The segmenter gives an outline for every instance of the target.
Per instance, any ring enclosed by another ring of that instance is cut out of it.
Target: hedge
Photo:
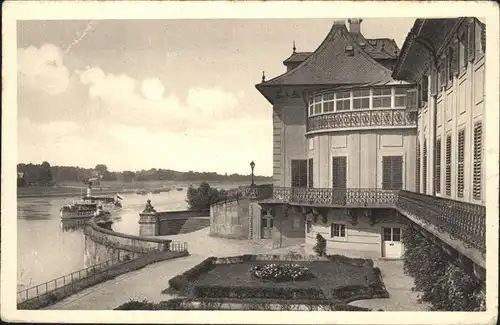
[[[306,306],[310,311],[320,309],[334,311],[372,311],[371,309],[343,304],[336,304],[329,301],[304,300],[290,301],[281,299],[271,300],[247,299],[241,302],[236,302],[241,308],[230,308],[233,310],[272,310],[271,305],[275,305],[276,309],[283,311],[293,310],[297,306]],[[145,300],[141,301],[130,301],[119,306],[114,310],[219,310],[223,309],[223,304],[235,305],[231,303],[224,303],[218,299],[199,299],[195,300],[183,298],[176,298],[158,303],[152,303]],[[195,307],[195,302],[200,303]]]
[[[216,259],[216,257],[209,257],[197,265],[181,274],[174,277],[169,280],[169,287],[174,290],[184,290],[189,287],[190,281],[194,280],[203,273],[207,272],[215,267],[214,262]],[[163,293],[168,292],[166,288]]]
[[[198,285],[194,287],[193,292],[194,297],[201,298],[214,298],[237,299],[246,299],[250,298],[265,299],[306,299],[310,300],[325,299],[323,292],[320,288],[297,288],[275,287],[260,287],[238,286],[224,286],[202,285]]]
[[[413,277],[415,284],[414,290],[418,291],[422,293],[419,298],[419,302],[423,302],[430,303],[432,310],[449,311],[485,311],[484,282],[478,280],[473,276],[469,275],[454,258],[443,251],[422,235],[419,230],[415,226],[411,225],[404,230],[402,236],[402,241],[405,247],[405,251],[403,255],[404,267],[405,273]]]

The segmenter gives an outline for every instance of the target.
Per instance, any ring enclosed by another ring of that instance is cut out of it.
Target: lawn
[[[232,264],[218,264],[211,270],[206,273],[201,274],[197,279],[193,281],[193,285],[210,285],[268,287],[287,287],[306,288],[313,287],[332,288],[344,286],[359,285],[368,285],[376,280],[373,268],[351,265],[339,262],[322,261],[308,262],[292,262],[295,264],[306,266],[315,278],[304,281],[275,282],[271,281],[264,281],[254,277],[249,274],[250,267],[261,264],[268,264],[269,262],[261,261],[263,262],[251,262]],[[272,262],[275,263],[283,264],[291,262]]]
[[[224,264],[213,264],[213,260],[209,259],[183,274],[169,281],[170,287],[164,293],[177,293],[184,297],[190,297],[198,299],[221,299],[225,301],[240,301],[246,299],[257,299],[262,301],[279,300],[301,300],[331,302],[344,304],[358,299],[381,298],[387,298],[388,294],[382,281],[378,268],[374,268],[372,262],[367,260],[355,261],[348,258],[334,258],[327,261],[296,261],[292,262],[280,261],[264,261],[248,260],[240,263]],[[309,273],[304,280],[295,280],[283,282],[279,282],[257,278],[249,272],[252,267],[267,264],[296,264],[307,267]]]

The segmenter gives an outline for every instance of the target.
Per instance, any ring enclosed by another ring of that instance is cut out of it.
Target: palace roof
[[[395,82],[391,75],[391,71],[375,60],[378,59],[396,59],[398,50],[394,40],[388,39],[365,39],[361,33],[352,33],[348,31],[343,21],[336,21],[325,39],[314,52],[296,52],[283,63],[302,62],[294,68],[279,76],[256,85],[257,89],[269,100],[273,97],[268,89],[277,86],[329,86],[379,84]]]

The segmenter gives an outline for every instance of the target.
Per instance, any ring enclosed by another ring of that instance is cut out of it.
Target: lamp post
[[[255,165],[254,161],[251,161],[250,165],[251,169],[251,187],[254,187],[255,186],[254,179],[254,171]]]

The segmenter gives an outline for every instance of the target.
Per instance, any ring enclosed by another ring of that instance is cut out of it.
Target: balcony
[[[441,233],[445,233],[454,241],[462,243],[466,250],[472,248],[474,255],[483,255],[474,260],[484,260],[484,254],[486,249],[485,234],[486,210],[484,206],[423,194],[400,190],[370,189],[354,188],[342,189],[320,188],[288,188],[274,187],[272,199],[268,200],[267,203],[275,204],[284,203],[294,205],[339,208],[392,208],[396,209],[410,219],[416,220],[424,224],[430,225]]]
[[[385,109],[383,110],[372,110],[356,111],[354,110],[342,112],[327,113],[320,115],[309,117],[307,123],[307,132],[330,131],[340,130],[344,129],[361,128],[374,129],[372,128],[402,127],[416,127],[417,116],[415,112],[404,109]]]

